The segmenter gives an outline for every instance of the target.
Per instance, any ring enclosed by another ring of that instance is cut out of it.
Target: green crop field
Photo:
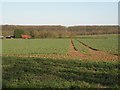
[[[79,39],[78,40],[89,46],[93,48],[107,52],[113,54],[118,54],[118,35],[91,35],[93,36],[87,35],[89,36],[84,36]]]
[[[26,39],[28,40],[24,39],[25,40],[21,39],[14,39],[12,40],[2,40],[2,45],[3,49],[2,47],[3,54],[10,54],[8,53],[13,54],[63,54],[67,53],[69,49],[70,41],[69,39]],[[87,53],[88,50],[82,45],[76,40],[78,40],[93,48],[100,50],[105,51],[112,54],[118,54],[118,36],[116,35],[89,35],[87,36],[82,36],[76,39],[73,39],[74,46],[75,46],[77,50],[83,52],[83,53]]]
[[[118,63],[116,62],[107,62],[93,61],[75,60],[70,60],[72,59],[66,60],[59,59],[57,60],[51,59],[33,58],[26,58],[8,57],[3,57],[3,88],[45,88],[87,88],[115,88],[119,87],[118,82]]]
[[[80,43],[81,42],[82,42],[93,48],[98,49],[102,51],[107,53],[111,53],[112,57],[117,57],[117,55],[112,55],[114,54],[118,54],[118,41],[117,35],[95,35],[91,36],[89,35],[87,36],[82,36],[71,39],[3,39],[2,42],[2,52],[3,56],[2,61],[3,73],[2,71],[3,77],[3,88],[72,88],[111,88],[111,87],[115,88],[120,87],[118,83],[118,75],[119,71],[118,69],[119,63],[116,59],[112,61],[113,60],[109,60],[109,55],[104,57],[108,59],[106,60],[101,59],[103,58],[102,53],[98,61],[95,57],[95,61],[91,58],[87,58],[87,56],[90,57],[97,55],[99,55],[98,52],[93,54],[93,55],[89,52],[88,48]],[[41,56],[37,57],[23,57],[26,56],[36,55],[36,54],[40,55],[44,55],[45,53],[45,59]],[[81,53],[85,55],[85,57],[80,55],[82,54]],[[65,58],[61,58],[63,54]],[[18,56],[17,56],[14,54],[18,54]],[[66,58],[67,56],[70,58]],[[51,58],[54,57],[55,55],[55,58]],[[48,56],[51,55],[51,57]],[[58,54],[59,58],[57,56]]]
[[[69,47],[68,47],[70,42],[69,39],[15,39],[11,40],[7,39],[9,40],[3,40],[2,43],[3,49],[2,47],[3,54],[64,54],[68,52]]]

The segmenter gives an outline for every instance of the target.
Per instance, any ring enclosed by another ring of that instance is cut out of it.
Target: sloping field
[[[90,36],[89,34],[88,36],[84,36],[78,39],[78,40],[87,45],[95,49],[107,52],[113,54],[118,54],[118,35],[94,35],[96,36],[92,35]]]

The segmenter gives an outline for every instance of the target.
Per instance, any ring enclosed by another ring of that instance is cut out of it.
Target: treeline
[[[88,35],[103,34],[116,34],[120,33],[118,30],[118,26],[74,26],[68,27],[57,25],[59,26],[28,26],[12,25],[2,25],[2,35],[5,36],[14,35],[14,33],[16,30],[20,30],[25,32],[23,33],[31,36],[34,38],[55,38],[70,37],[74,37],[78,35]]]

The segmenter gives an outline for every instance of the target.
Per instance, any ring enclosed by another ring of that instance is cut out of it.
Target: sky
[[[66,26],[77,25],[118,25],[118,2],[117,2],[114,0],[110,2],[89,2],[85,1],[87,2],[10,2],[5,1],[1,3],[2,5],[1,9],[2,13],[2,24],[6,24],[25,25],[62,25]]]
[[[119,2],[120,0],[0,0],[0,2]]]

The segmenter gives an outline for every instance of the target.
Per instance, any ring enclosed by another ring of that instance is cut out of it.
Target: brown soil
[[[88,52],[90,53],[86,54],[81,53],[75,49],[74,45],[72,40],[71,39],[70,50],[69,54],[74,57],[77,56],[81,58],[82,59],[86,59],[95,60],[99,60],[103,61],[110,60],[115,61],[113,60],[118,60],[118,56],[117,55],[113,55],[106,52],[101,51],[93,49],[90,48],[90,47],[79,42],[81,44],[85,46],[85,48],[86,48],[90,51]]]
[[[89,49],[90,54],[91,52],[90,57],[91,55],[90,59],[97,60],[104,60],[102,61],[106,60],[110,60],[115,61],[113,60],[118,60],[118,56],[117,55],[113,55],[102,51],[97,51]]]
[[[69,55],[73,57],[79,57],[83,58],[87,55],[81,53],[75,49],[75,47],[71,38],[70,46]]]

